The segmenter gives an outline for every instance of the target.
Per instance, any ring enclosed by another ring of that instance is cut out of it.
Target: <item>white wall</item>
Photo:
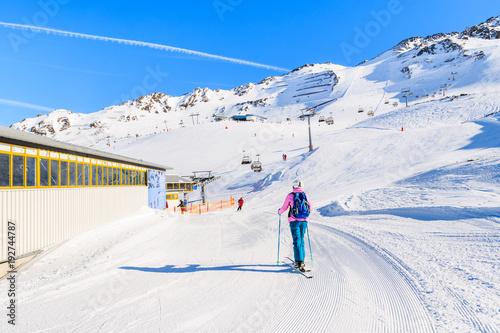
[[[0,245],[0,262],[7,260],[8,235],[7,230],[8,221],[14,221],[16,225],[16,257],[39,250],[67,239],[77,234],[109,221],[125,216],[141,207],[148,205],[148,195],[146,186],[119,186],[115,187],[38,189],[10,189],[0,190],[0,220],[1,224]]]

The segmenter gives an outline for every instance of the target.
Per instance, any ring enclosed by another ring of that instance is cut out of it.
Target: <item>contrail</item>
[[[198,51],[153,43],[132,40],[115,38],[109,37],[85,34],[61,30],[54,29],[21,24],[17,24],[0,22],[0,26],[16,29],[25,29],[44,32],[48,34],[54,33],[53,34],[62,36],[88,39],[121,43],[128,45],[148,47],[150,48],[163,50],[171,52],[176,52],[214,59],[245,65],[279,71],[287,72],[291,70],[274,66],[257,63],[239,59],[216,55]]]
[[[20,107],[32,109],[42,111],[49,112],[54,110],[54,108],[50,108],[48,107],[31,104],[22,102],[4,99],[0,98],[0,104],[9,105],[17,107]]]

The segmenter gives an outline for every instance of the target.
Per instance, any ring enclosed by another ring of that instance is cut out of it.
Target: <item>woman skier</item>
[[[305,254],[304,235],[307,228],[308,218],[311,209],[311,205],[308,196],[302,191],[303,183],[301,180],[294,182],[292,187],[293,191],[287,195],[283,205],[278,211],[279,215],[283,214],[289,207],[288,219],[293,240],[295,267],[305,273],[305,267],[304,260]]]

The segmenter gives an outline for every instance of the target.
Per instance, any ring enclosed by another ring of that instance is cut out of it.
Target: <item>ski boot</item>
[[[305,265],[303,261],[296,261],[294,267],[300,271],[303,272],[307,271],[305,269]]]

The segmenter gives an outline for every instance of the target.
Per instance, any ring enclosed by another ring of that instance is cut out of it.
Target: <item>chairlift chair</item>
[[[262,171],[262,164],[259,160],[259,154],[257,154],[257,161],[255,161],[251,164],[251,168],[254,172],[258,172]]]
[[[363,108],[359,108],[358,111],[358,113],[360,113],[364,112],[364,109]]]
[[[318,122],[325,122],[326,120],[324,116],[320,116]]]
[[[333,117],[329,116],[331,117],[329,117],[326,119],[326,123],[327,125],[331,125],[334,124],[334,120]]]
[[[374,115],[374,111],[372,110],[370,111],[369,111],[367,115],[369,116],[367,117],[373,117]]]
[[[243,156],[241,164],[248,164],[252,163],[252,161],[250,157],[248,156]]]

